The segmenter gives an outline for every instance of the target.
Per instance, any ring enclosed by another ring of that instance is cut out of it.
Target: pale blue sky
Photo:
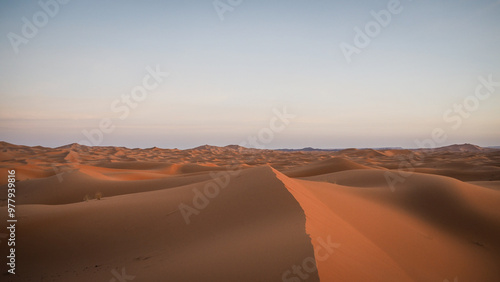
[[[37,1],[0,1],[0,139],[19,144],[57,146],[86,139],[81,130],[97,128],[101,118],[111,118],[116,127],[112,133],[104,134],[101,144],[134,147],[188,148],[203,144],[224,145],[241,143],[268,126],[273,114],[272,109],[286,106],[289,112],[297,115],[283,132],[276,133],[268,148],[299,148],[308,146],[324,148],[395,146],[416,147],[415,140],[430,138],[433,128],[440,127],[449,135],[443,145],[468,142],[483,145],[500,145],[500,87],[477,106],[456,130],[442,115],[455,104],[461,104],[466,97],[474,94],[480,76],[492,76],[494,81],[500,81],[500,1],[400,1],[402,8],[360,54],[353,55],[351,64],[347,62],[339,46],[342,41],[353,45],[355,27],[363,28],[373,19],[370,12],[385,9],[390,1],[257,1],[245,0],[231,12],[226,12],[222,22],[210,1],[73,1],[61,6],[57,14],[15,53],[8,36],[9,31],[22,36],[23,16],[31,20],[34,14],[42,10]],[[111,103],[142,83],[146,66],[157,66],[171,75],[123,120],[110,110]]]

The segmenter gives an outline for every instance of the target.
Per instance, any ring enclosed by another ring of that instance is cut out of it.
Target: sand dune
[[[332,276],[341,281],[439,281],[446,277],[460,277],[467,281],[496,281],[500,274],[495,264],[500,258],[500,245],[497,238],[500,234],[500,212],[497,208],[500,198],[498,192],[439,176],[415,175],[393,193],[386,187],[364,187],[356,188],[321,182],[283,179],[306,212],[307,222],[307,231],[313,236],[325,236],[332,233],[337,242],[345,242],[331,262],[327,261],[319,264],[319,276],[326,281]],[[357,171],[359,178],[363,178],[364,171]],[[325,214],[326,208],[330,214]],[[346,261],[349,257],[353,261]]]
[[[0,142],[0,165],[4,171],[15,168],[17,181],[16,276],[6,276],[13,281],[119,281],[116,274],[124,272],[136,281],[446,281],[457,277],[459,281],[500,281],[500,270],[497,264],[500,259],[500,150],[486,149],[467,144],[432,151],[352,149],[337,151],[280,151],[249,149],[234,145],[224,147],[202,146],[188,150],[152,148],[146,149],[131,149],[120,147],[88,147],[75,144],[54,148],[21,146]],[[2,178],[0,220],[6,222],[6,181]],[[7,243],[0,237],[0,253],[7,254]],[[401,177],[395,185],[388,183],[388,174]],[[6,266],[6,257],[2,256],[1,264]],[[103,196],[100,200],[94,199],[97,193]]]
[[[337,157],[309,164],[304,166],[283,171],[285,172],[283,173],[290,177],[304,177],[324,174],[334,172],[347,170],[358,169],[369,169],[369,167],[356,163],[352,161]]]
[[[217,198],[212,200],[199,215],[193,215],[191,224],[187,225],[178,209],[179,203],[192,205],[193,189],[203,189],[203,183],[150,192],[105,198],[99,201],[81,202],[68,205],[23,205],[19,212],[24,222],[19,228],[19,239],[24,245],[20,252],[19,264],[30,268],[19,269],[19,277],[26,280],[44,277],[59,281],[88,281],[89,277],[105,281],[111,278],[110,271],[114,268],[126,267],[128,273],[132,273],[144,281],[164,281],[167,276],[169,281],[280,281],[282,272],[304,257],[314,257],[313,249],[305,230],[305,216],[300,206],[277,179],[269,167],[260,167],[243,172],[225,188]],[[33,234],[38,234],[36,240],[31,240]],[[50,253],[51,260],[44,259]]]

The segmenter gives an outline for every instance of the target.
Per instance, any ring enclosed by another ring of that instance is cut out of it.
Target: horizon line
[[[235,144],[230,144],[221,146],[215,145],[205,144],[197,146],[190,148],[183,149],[175,148],[168,148],[155,146],[151,147],[132,147],[113,145],[91,145],[91,146],[80,144],[76,142],[66,144],[58,146],[29,145],[21,144],[17,144],[5,141],[0,139],[0,143],[5,143],[16,146],[39,147],[55,149],[76,144],[76,145],[90,148],[93,147],[99,148],[100,147],[111,147],[131,149],[153,149],[155,148],[169,150],[190,150],[205,146],[220,148],[223,148],[231,146],[236,146],[247,149],[268,150],[273,150],[278,151],[278,150],[301,151],[307,150],[312,151],[337,151],[351,149],[384,149],[389,150],[400,149],[411,150],[434,149],[442,148],[456,145],[459,146],[470,145],[482,148],[499,149],[500,145],[496,145],[482,146],[471,143],[451,143],[446,145],[435,147],[413,147],[391,146],[363,147],[349,147],[327,148],[320,148],[308,146],[300,148],[267,148],[247,147]]]

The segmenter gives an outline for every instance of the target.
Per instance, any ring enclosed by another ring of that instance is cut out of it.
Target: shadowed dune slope
[[[23,245],[17,249],[18,264],[16,281],[39,281],[45,279],[52,281],[109,281],[113,278],[111,270],[125,268],[127,274],[135,276],[135,281],[281,281],[283,273],[307,257],[315,257],[310,238],[305,232],[305,216],[301,207],[278,179],[270,167],[259,167],[241,171],[238,175],[231,178],[227,186],[223,186],[217,196],[212,199],[194,200],[204,207],[189,217],[190,223],[186,224],[184,217],[178,208],[181,202],[194,208],[193,199],[196,191],[204,191],[206,183],[199,183],[181,187],[112,197],[92,201],[61,205],[23,205],[18,208],[18,216],[22,222],[18,228],[18,241]],[[307,281],[319,281],[317,275],[312,273]],[[0,219],[5,220],[6,209],[2,206]],[[2,244],[1,253],[7,251]],[[83,179],[67,179],[77,182]]]
[[[127,176],[132,179],[125,181],[121,180],[117,180],[112,177],[104,175],[94,168],[83,168],[71,171],[49,177],[24,181],[17,183],[16,199],[18,204],[38,204],[57,205],[81,202],[86,194],[92,198],[95,193],[102,193],[105,197],[165,189],[175,187],[211,180],[213,178],[208,174],[183,175],[164,177],[152,179],[139,179],[135,173],[125,174],[122,178]],[[0,191],[6,191],[8,185],[2,185]],[[7,194],[3,193],[0,199],[4,199]]]

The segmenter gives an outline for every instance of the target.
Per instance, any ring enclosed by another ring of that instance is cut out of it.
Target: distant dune
[[[434,149],[436,151],[456,152],[478,152],[484,150],[484,149],[479,146],[471,144],[460,144],[462,145],[454,144],[456,145],[451,145]]]
[[[430,150],[386,149],[347,149],[335,151],[308,150],[300,151],[257,150],[233,145],[219,147],[206,145],[186,150],[154,148],[90,147],[74,144],[53,148],[22,146],[0,141],[0,164],[6,176],[9,169],[16,169],[16,205],[17,217],[16,276],[9,281],[117,281],[115,273],[124,271],[136,281],[444,281],[500,281],[500,183],[500,150],[467,144],[449,146]],[[7,221],[7,181],[4,175],[0,188],[0,220]],[[0,237],[0,253],[8,254],[6,242]],[[6,256],[2,256],[1,264],[6,266]]]
[[[359,164],[355,163],[355,162],[338,157],[333,158],[320,161],[298,167],[283,171],[285,172],[283,173],[290,177],[304,177],[324,174],[334,172],[356,169],[369,169],[369,167]]]

